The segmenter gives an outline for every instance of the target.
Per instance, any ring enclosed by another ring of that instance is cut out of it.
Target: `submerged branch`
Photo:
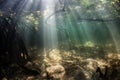
[[[111,19],[101,19],[97,18],[99,19],[92,18],[94,19],[90,18],[86,19],[87,18],[79,18],[76,20],[81,21],[95,21],[104,22],[108,22],[115,21],[113,22],[118,21],[120,21],[120,19],[115,19],[117,18]]]

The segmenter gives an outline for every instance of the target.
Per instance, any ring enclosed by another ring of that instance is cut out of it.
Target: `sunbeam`
[[[120,22],[120,0],[0,0],[0,80],[120,80],[120,26],[119,28]]]
[[[52,1],[46,0],[44,1],[43,2],[44,6],[43,17],[43,23],[44,21],[43,27],[44,25],[43,29],[44,43],[44,47],[49,49],[50,48],[57,48],[57,43],[58,45],[57,39],[57,35],[56,24],[55,15],[52,16],[48,19],[49,16],[55,12],[55,4],[56,4],[55,0],[50,0]]]

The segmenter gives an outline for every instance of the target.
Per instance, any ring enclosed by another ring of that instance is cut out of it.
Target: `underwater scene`
[[[120,80],[120,0],[0,0],[0,80]]]

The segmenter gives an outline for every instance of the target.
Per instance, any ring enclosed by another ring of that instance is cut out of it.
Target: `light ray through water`
[[[4,4],[3,8],[7,7],[8,5],[11,6],[11,10],[13,8],[17,10],[18,11],[17,13],[21,15],[23,14],[25,15],[31,13],[32,11],[33,10],[38,10],[42,16],[41,20],[39,20],[39,27],[35,27],[35,29],[37,29],[41,28],[41,26],[43,27],[43,35],[42,33],[43,39],[43,43],[45,48],[58,48],[59,39],[60,37],[63,39],[63,43],[66,40],[68,47],[70,43],[71,44],[72,41],[76,44],[80,42],[80,43],[82,42],[83,44],[88,41],[94,42],[97,43],[104,43],[103,39],[105,38],[105,35],[109,34],[111,35],[117,49],[118,51],[119,47],[118,44],[120,43],[118,40],[119,38],[114,35],[118,34],[117,35],[119,34],[117,28],[114,27],[114,30],[111,26],[117,26],[112,20],[113,19],[114,15],[112,15],[108,8],[105,4],[106,2],[107,4],[106,0],[104,2],[103,0],[97,1],[92,0],[91,2],[85,1],[82,2],[78,1],[70,0],[72,1],[66,0],[29,0],[25,0],[13,2],[13,3],[7,0],[8,1]],[[30,24],[32,25],[30,25],[29,29],[30,28],[35,26],[30,23],[32,23],[32,21],[27,20],[28,18],[25,20],[29,22],[25,24]],[[97,30],[96,33],[99,36],[101,36],[101,39],[96,36],[94,30]],[[30,33],[28,28],[28,33],[26,31],[25,35],[28,36],[31,32]],[[33,12],[31,17],[33,18],[35,14],[34,15],[34,11]],[[102,26],[106,27],[103,31],[101,26]],[[61,32],[59,28],[64,28]],[[28,27],[29,25],[28,26],[21,24],[22,25],[25,27]],[[108,22],[112,22],[110,26]],[[57,9],[62,9],[57,11],[59,12],[56,12]],[[107,21],[107,18],[111,20]],[[104,16],[102,15],[108,15],[106,16],[102,17]],[[106,29],[107,27],[109,30],[109,31]],[[39,29],[38,32],[39,36],[40,35],[39,33]],[[107,31],[105,34],[104,31]],[[111,8],[111,12],[113,8]],[[10,3],[11,5],[7,4]],[[20,3],[17,5],[15,4]],[[27,14],[24,14],[25,12]],[[61,36],[58,35],[60,34]],[[44,24],[42,25],[40,24]],[[27,38],[29,37],[25,37]],[[86,4],[83,4],[84,3]],[[14,8],[15,7],[17,8]],[[19,25],[19,22],[18,23]],[[62,23],[59,23],[60,22]],[[63,27],[60,27],[61,26]],[[36,38],[37,40],[37,37]]]
[[[56,1],[54,0],[49,1],[51,0],[45,0],[45,2],[44,0],[42,4],[44,4],[43,8],[44,6],[43,17],[44,26],[43,24],[44,27],[43,28],[43,32],[44,40],[43,38],[44,42],[44,47],[49,49],[50,48],[57,48],[58,44],[57,35],[56,24],[55,15],[51,16],[48,21],[47,19],[48,17],[55,12],[55,7]]]
[[[105,76],[106,74],[106,70],[109,69],[112,75],[112,72],[115,68],[116,64],[119,65],[117,61],[118,57],[119,58],[118,54],[115,54],[115,56],[111,56],[115,53],[119,53],[120,51],[120,30],[119,26],[120,22],[119,23],[120,18],[111,12],[115,10],[115,8],[109,8],[112,7],[108,5],[109,0],[20,0],[13,0],[17,2],[11,2],[10,0],[6,0],[7,2],[3,4],[5,6],[0,6],[0,9],[10,13],[12,13],[12,9],[17,15],[12,14],[13,16],[10,14],[10,18],[12,18],[16,20],[17,24],[18,27],[16,29],[18,33],[21,37],[19,38],[25,38],[20,40],[25,42],[26,47],[19,42],[19,40],[15,39],[16,43],[18,42],[18,45],[13,45],[16,47],[15,54],[18,50],[20,54],[20,57],[24,57],[24,54],[19,51],[25,50],[23,48],[27,49],[26,54],[27,50],[31,57],[33,57],[33,61],[29,61],[25,66],[26,68],[26,66],[31,68],[31,66],[35,66],[35,72],[37,69],[40,73],[40,74],[33,78],[44,78],[46,79],[50,77],[51,78],[57,80],[66,80],[70,79],[76,80],[81,78],[82,80],[91,80],[93,77],[93,75],[97,74],[97,68],[101,67],[105,67],[106,68],[102,71],[105,71]],[[115,60],[115,66],[111,63],[112,59]],[[9,48],[7,52],[7,50],[4,52],[8,55]],[[10,22],[7,17],[5,20],[6,21],[7,19],[9,24]],[[6,11],[5,7],[10,8]],[[0,19],[2,15],[0,10]],[[20,46],[21,49],[17,49]],[[26,55],[24,59],[27,59]],[[115,71],[118,69],[117,66]],[[84,78],[82,79],[81,77],[85,77],[85,79]],[[5,33],[5,37],[6,39],[6,35]],[[8,30],[5,31],[8,32]],[[27,77],[24,78],[27,79]],[[4,35],[4,30],[3,33]],[[31,75],[30,78],[31,80]],[[24,79],[19,79],[22,80]]]

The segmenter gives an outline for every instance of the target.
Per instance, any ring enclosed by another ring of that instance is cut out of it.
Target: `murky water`
[[[41,74],[30,77],[25,75],[19,76],[23,71],[19,72],[18,78],[25,80],[113,80],[118,80],[119,76],[112,74],[115,72],[119,74],[120,64],[119,62],[120,58],[120,27],[119,29],[120,21],[119,23],[120,17],[119,8],[120,8],[119,4],[119,0],[112,1],[102,0],[90,0],[92,1],[86,0],[87,1],[81,0],[20,0],[22,1],[17,0],[13,0],[13,2],[6,0],[0,0],[0,27],[1,33],[0,32],[1,39],[0,39],[2,47],[0,46],[1,53],[5,53],[7,56],[5,59],[11,58],[10,54],[14,55],[13,57],[18,56],[15,60],[20,59],[24,59],[17,61],[25,64],[28,68],[38,70]],[[11,32],[12,28],[8,28],[8,25],[13,26],[12,19],[15,24],[13,24],[17,26],[13,28],[16,33],[14,34],[19,34],[20,38],[16,37],[9,38],[9,35],[13,33]],[[31,57],[31,61],[24,63],[24,60],[26,60],[28,55]],[[1,59],[2,61],[6,55],[2,55]],[[16,56],[12,53],[16,53],[19,52]],[[8,46],[3,46],[6,44]],[[13,50],[9,50],[9,48]],[[1,70],[2,72],[2,67]],[[15,79],[18,80],[20,79]]]

